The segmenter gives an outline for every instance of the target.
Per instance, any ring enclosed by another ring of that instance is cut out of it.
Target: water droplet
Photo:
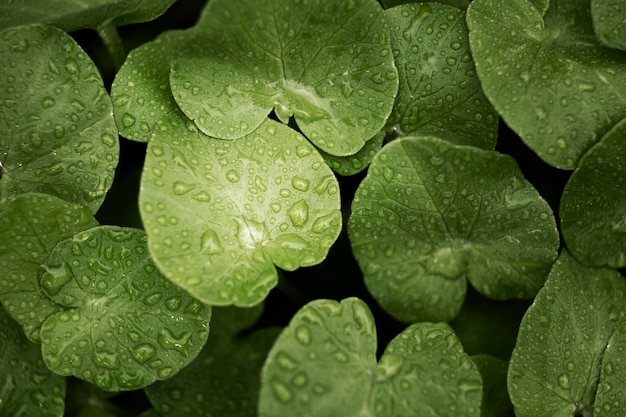
[[[280,203],[272,203],[271,202],[270,207],[275,213],[279,213],[280,212],[282,207]]]
[[[179,309],[182,303],[182,297],[178,296],[173,296],[175,297],[171,297],[165,301],[165,304],[167,308],[171,311],[175,311]]]
[[[276,380],[271,383],[272,388],[277,399],[282,402],[289,402],[293,397],[291,390],[284,384]]]
[[[296,328],[295,335],[297,340],[302,344],[306,346],[310,345],[311,341],[311,333],[308,327],[301,325]]]
[[[131,353],[133,357],[138,363],[143,364],[149,360],[156,356],[157,351],[153,346],[147,343],[142,344],[138,345],[131,350]]]
[[[569,389],[570,385],[569,379],[567,375],[568,374],[562,374],[558,376],[557,381],[559,386],[564,389]]]
[[[239,174],[234,170],[228,170],[226,174],[226,178],[229,182],[234,183],[238,182],[240,179]]]
[[[44,97],[41,104],[42,104],[42,107],[46,109],[49,108],[53,107],[55,104],[55,99],[51,97]]]
[[[201,249],[202,253],[209,255],[217,255],[223,253],[224,249],[221,245],[218,235],[215,231],[211,229],[207,229],[202,236],[201,241]]]
[[[97,367],[102,368],[110,369],[111,370],[115,370],[119,369],[120,365],[118,355],[114,353],[110,353],[105,351],[94,351],[94,363]]]
[[[189,354],[189,350],[191,341],[191,333],[183,331],[178,336],[171,330],[166,328],[160,331],[157,337],[157,342],[165,349],[178,351],[177,352],[186,358]]]
[[[195,184],[187,184],[183,182],[179,181],[175,181],[173,185],[173,190],[174,194],[178,195],[182,195],[187,193],[195,188]]]
[[[302,199],[295,203],[288,209],[287,213],[294,227],[302,227],[308,221],[309,213],[309,209],[308,205],[304,199]]]
[[[152,306],[156,304],[160,301],[162,297],[162,293],[156,293],[154,294],[148,295],[148,296],[144,298],[143,303],[149,306]]]
[[[309,187],[309,181],[299,177],[297,176],[292,179],[292,186],[297,190],[304,192],[308,191]]]

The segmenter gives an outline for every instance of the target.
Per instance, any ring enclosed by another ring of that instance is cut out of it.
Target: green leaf
[[[368,289],[385,310],[400,321],[448,321],[458,314],[465,295],[467,278],[479,292],[493,299],[530,298],[539,290],[557,254],[559,239],[552,211],[530,183],[526,181],[512,158],[498,153],[469,146],[455,145],[434,137],[405,137],[389,143],[373,160],[368,173],[356,192],[348,225],[348,230],[354,254],[363,272]]]
[[[601,42],[608,47],[624,50],[626,50],[626,23],[624,19],[626,15],[626,2],[623,0],[591,0],[591,15],[595,32]]]
[[[0,169],[0,206],[12,196],[29,191],[53,194],[65,200],[83,205],[95,213],[101,204],[112,182],[119,155],[119,146],[111,102],[97,68],[85,53],[69,35],[53,27],[33,25],[9,29],[0,32],[0,89],[4,93],[0,104]]]
[[[579,165],[570,178],[566,186],[561,199],[560,211],[562,234],[569,250],[578,259],[585,264],[618,268],[626,266],[626,166],[624,166],[623,157],[626,153],[626,118],[608,132],[594,147],[581,158]]]
[[[0,305],[0,376],[0,415],[15,417],[62,417],[64,413],[64,405],[66,389],[65,379],[51,372],[45,365],[42,359],[39,345],[33,343],[28,340],[20,327]]]
[[[398,416],[419,415],[424,412],[442,417],[457,416],[460,410],[467,416],[479,416],[482,385],[477,369],[448,326],[444,324],[421,323],[412,325],[391,341],[377,364],[376,357],[376,337],[373,318],[367,306],[355,297],[338,302],[329,300],[316,300],[301,308],[278,338],[270,352],[263,369],[259,411],[260,417],[299,416]]]
[[[0,28],[4,28],[31,23],[40,23],[53,25],[69,32],[80,29],[91,28],[95,29],[108,22],[118,26],[148,21],[157,17],[166,11],[176,0],[152,0],[148,2],[143,0],[91,0],[87,2],[78,2],[74,0],[55,0],[54,7],[50,7],[49,0],[4,0],[0,6]]]
[[[399,77],[399,89],[395,104],[387,126],[402,137],[420,134],[440,136],[457,144],[472,145],[493,150],[497,139],[498,116],[482,91],[469,50],[468,31],[465,21],[465,13],[460,9],[438,3],[405,4],[388,10],[384,13],[392,29],[391,41]]]
[[[42,293],[38,279],[43,272],[41,265],[45,263],[56,244],[84,230],[97,226],[97,222],[87,210],[77,205],[63,201],[56,197],[34,193],[25,193],[8,202],[0,217],[0,270],[4,271],[0,284],[0,302],[14,319],[18,321],[29,339],[35,342],[40,342],[39,330],[45,319],[50,315],[58,311],[59,307]]]
[[[592,29],[588,0],[557,0],[538,2],[526,0],[474,0],[467,10],[467,21],[470,31],[470,46],[483,89],[502,118],[538,156],[551,165],[563,169],[573,169],[582,155],[617,122],[626,117],[626,63],[621,52],[607,48],[598,42]]]
[[[357,174],[367,168],[376,154],[382,147],[385,136],[385,131],[381,131],[371,139],[367,141],[361,150],[355,154],[341,157],[332,155],[318,149],[327,164],[338,174],[344,176],[349,176]]]
[[[503,417],[512,415],[513,409],[506,387],[507,377],[508,362],[502,359],[493,356],[480,354],[470,357],[479,370],[483,384],[483,394],[481,410],[481,417]]]
[[[298,133],[279,123],[267,119],[254,133],[236,141],[226,141],[209,137],[196,130],[191,122],[180,116],[162,124],[149,143],[140,193],[140,209],[149,239],[149,246],[156,263],[166,276],[201,300],[210,304],[246,306],[258,304],[276,284],[277,274],[274,265],[286,270],[294,270],[301,266],[315,265],[323,261],[341,229],[340,197],[337,180],[314,147]]]
[[[157,380],[169,378],[193,360],[206,342],[211,309],[191,297],[162,276],[149,257],[145,234],[142,230],[110,226],[99,226],[80,233],[58,244],[51,253],[41,279],[43,291],[63,309],[48,317],[41,327],[42,351],[47,366],[59,375],[72,375],[85,380],[105,390],[113,391],[137,389],[148,385]]]
[[[626,281],[616,270],[581,266],[569,253],[564,251],[554,266],[544,286],[522,320],[516,345],[510,363],[508,374],[508,389],[518,417],[552,416],[557,417],[586,416],[617,417],[626,415],[626,389],[624,345],[626,341]]]
[[[257,417],[257,399],[260,386],[260,372],[266,356],[278,334],[279,328],[262,329],[243,336],[238,334],[254,323],[262,312],[262,308],[243,309],[232,307],[218,308],[213,309],[209,340],[200,354],[189,366],[173,377],[156,383],[146,388],[146,392],[151,403],[161,415],[171,417],[183,417],[223,415],[227,412],[228,417]]]
[[[387,9],[398,5],[412,3],[422,3],[422,0],[382,0],[383,6]],[[436,0],[438,1],[435,3],[446,4],[465,10],[469,4],[469,0]]]
[[[389,29],[380,6],[375,0],[354,0],[338,2],[334,0],[291,1],[277,0],[213,0],[208,5],[202,19],[194,28],[205,50],[196,56],[175,57],[170,78],[173,95],[184,113],[207,135],[222,138],[235,139],[249,134],[256,129],[273,109],[280,120],[286,124],[292,115],[302,132],[318,147],[330,154],[341,156],[354,154],[383,127],[391,111],[398,86],[398,79],[389,41]]]

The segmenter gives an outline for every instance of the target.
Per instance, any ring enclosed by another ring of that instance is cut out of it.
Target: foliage
[[[437,2],[354,0],[294,0],[60,1],[52,12],[44,12],[45,2],[6,0],[0,4],[0,324],[0,415],[21,416],[399,416],[619,416],[626,415],[625,390],[626,145],[624,1],[572,0],[449,0]]]

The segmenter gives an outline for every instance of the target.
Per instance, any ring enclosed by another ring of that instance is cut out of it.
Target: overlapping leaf
[[[340,198],[337,180],[314,147],[301,135],[280,123],[268,120],[250,135],[235,141],[215,139],[204,135],[188,120],[179,114],[161,125],[149,143],[140,196],[140,209],[149,239],[150,250],[157,264],[166,276],[201,300],[211,304],[248,306],[260,303],[276,283],[277,273],[274,265],[286,270],[317,264],[322,261],[341,230]]]
[[[527,298],[534,296],[541,286],[557,253],[559,238],[551,209],[530,183],[526,181],[512,159],[499,153],[468,146],[455,145],[434,137],[406,137],[389,143],[375,158],[366,177],[355,194],[348,230],[354,254],[363,272],[367,287],[384,309],[398,319],[406,322],[451,320],[458,312],[465,296],[467,278],[478,291],[492,299]]]
[[[119,146],[111,102],[95,65],[70,36],[58,29],[48,26],[32,25],[8,29],[0,32],[0,89],[3,93],[0,108],[0,206],[16,194],[32,191],[56,195],[62,199],[83,205],[95,213],[102,202],[112,182],[119,155]]]
[[[347,176],[355,175],[367,168],[376,154],[382,147],[385,136],[385,132],[381,131],[371,139],[367,141],[363,147],[356,154],[342,157],[329,154],[318,149],[318,150],[326,162],[334,171],[340,175]]]
[[[626,361],[624,348],[626,341],[626,281],[617,271],[606,268],[583,267],[568,252],[563,252],[551,272],[544,286],[527,312],[521,324],[516,346],[511,359],[508,374],[508,389],[518,417],[555,416],[587,416],[618,417],[626,414],[626,404],[623,400],[626,394],[626,380],[624,372]]]
[[[591,15],[595,32],[602,43],[609,47],[626,50],[626,24],[625,20],[626,14],[626,3],[622,0],[591,0]]]
[[[211,309],[196,300],[162,276],[152,262],[148,252],[145,233],[138,229],[102,226],[89,229],[59,243],[53,250],[45,266],[46,271],[41,278],[42,290],[62,309],[47,318],[41,328],[42,351],[46,365],[60,375],[72,375],[90,382],[103,389],[112,391],[136,389],[172,376],[194,359],[206,343]]]
[[[581,160],[579,165],[572,175],[563,193],[560,209],[562,232],[569,250],[577,258],[586,264],[619,268],[626,266],[626,167],[623,160],[626,153],[626,119],[608,132]]]
[[[470,31],[470,44],[478,75],[485,93],[503,119],[522,139],[534,151],[547,163],[561,169],[573,169],[582,155],[616,123],[626,117],[626,63],[621,52],[604,46],[596,38],[589,13],[589,0],[554,0],[550,1],[510,0],[474,0],[467,9],[467,21]]]
[[[0,301],[11,316],[19,322],[29,339],[36,342],[40,341],[39,329],[48,316],[58,311],[59,307],[41,292],[39,278],[43,271],[42,267],[53,249],[57,244],[81,231],[97,226],[97,222],[87,210],[75,204],[69,203],[52,196],[27,192],[16,197],[7,204],[0,218],[0,268],[3,272],[3,276],[0,280]]]
[[[469,4],[469,0],[438,0],[437,3],[446,4],[465,10]],[[389,8],[403,4],[414,3],[423,3],[418,0],[382,0],[382,3],[385,8]]]
[[[420,415],[425,409],[442,417],[463,415],[479,417],[482,386],[480,374],[454,334],[446,324],[421,323],[410,326],[390,342],[380,360],[376,361],[376,336],[373,318],[367,306],[359,299],[352,298],[341,301],[316,300],[301,308],[276,341],[263,368],[259,407],[260,417],[305,416],[391,416]]]

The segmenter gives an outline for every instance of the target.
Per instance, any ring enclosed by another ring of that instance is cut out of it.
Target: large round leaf
[[[171,78],[172,92],[181,109],[208,135],[221,138],[239,138],[254,131],[273,109],[280,120],[286,123],[292,115],[304,134],[318,147],[334,156],[354,154],[383,127],[391,111],[398,86],[398,79],[389,41],[389,30],[381,6],[374,0],[354,0],[338,2],[334,0],[239,0],[212,0],[208,5],[202,19],[194,29],[206,50],[198,55],[175,58]]]
[[[421,134],[430,134],[445,138],[454,143],[493,149],[497,140],[498,116],[483,92],[469,50],[468,31],[465,21],[465,13],[457,8],[438,3],[405,4],[388,10],[384,13],[392,29],[391,43],[394,50],[394,57],[399,75],[399,90],[387,127],[402,136]]]
[[[119,146],[111,102],[97,68],[84,52],[68,34],[52,27],[33,25],[7,29],[0,33],[0,89],[2,96],[0,109],[0,206],[16,194],[31,191],[51,194],[82,205],[96,213],[112,183],[119,154]]]
[[[62,417],[64,413],[64,406],[66,387],[65,378],[56,375],[47,368],[42,359],[40,346],[29,341],[18,324],[9,315],[0,305],[0,415],[15,417]]]
[[[510,157],[495,152],[468,146],[455,145],[434,137],[406,137],[389,143],[373,160],[368,173],[355,194],[348,230],[354,254],[363,272],[367,287],[384,309],[402,322],[451,320],[460,310],[465,294],[467,278],[478,291],[492,299],[531,298],[538,291],[557,255],[559,238],[551,209],[529,182],[524,179],[518,167]]]
[[[337,180],[314,147],[298,133],[279,123],[267,119],[254,133],[235,141],[226,141],[209,137],[197,131],[192,123],[180,116],[162,124],[149,143],[140,193],[140,209],[149,239],[150,250],[157,264],[166,276],[201,300],[211,304],[249,306],[261,302],[276,283],[277,273],[274,265],[287,270],[313,265],[322,261],[341,230],[340,196]]]
[[[442,417],[479,417],[482,385],[478,371],[454,334],[446,324],[421,323],[412,325],[391,341],[378,363],[376,359],[376,336],[373,318],[367,306],[358,299],[350,298],[342,301],[316,300],[301,308],[276,341],[263,368],[259,407],[259,417],[316,416],[322,417],[341,416],[397,416],[436,415]]]
[[[29,339],[36,342],[40,341],[39,331],[42,324],[49,315],[58,311],[59,306],[42,293],[38,279],[43,272],[42,267],[52,250],[57,244],[81,231],[97,226],[97,222],[87,210],[75,204],[69,203],[52,196],[27,192],[18,196],[8,202],[0,217],[0,268],[2,275],[0,282],[0,301],[12,317],[18,321]]]
[[[485,93],[504,120],[540,158],[557,168],[573,169],[582,155],[617,122],[626,117],[626,63],[621,52],[604,47],[595,37],[589,13],[589,0],[554,0],[550,1],[512,0],[473,0],[467,11],[467,21],[470,31],[470,44],[477,71]]]
[[[617,268],[626,267],[626,169],[623,158],[626,153],[626,119],[617,125],[594,146],[581,160],[579,165],[570,178],[563,193],[560,209],[562,232],[568,248],[573,255],[584,263],[599,266],[605,265]]]
[[[211,308],[197,301],[161,275],[149,257],[145,233],[138,229],[102,226],[87,230],[59,243],[51,253],[41,279],[41,287],[51,299],[61,306],[62,310],[48,317],[41,327],[42,350],[45,362],[55,372],[62,375],[72,375],[90,382],[103,389],[113,391],[141,388],[161,379],[169,378],[194,359],[207,341]]]
[[[552,416],[557,417],[586,416],[619,417],[626,415],[626,373],[626,355],[624,351],[626,340],[626,280],[615,270],[581,266],[568,252],[563,252],[551,272],[544,286],[522,320],[516,345],[510,363],[508,375],[508,389],[518,417]]]

